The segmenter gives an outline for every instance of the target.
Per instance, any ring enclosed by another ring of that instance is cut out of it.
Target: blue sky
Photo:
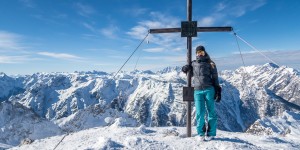
[[[150,28],[180,27],[180,22],[186,20],[186,0],[164,0],[155,2],[151,0],[0,0],[0,71],[9,74],[31,74],[37,72],[61,72],[90,71],[94,70],[110,72],[116,72],[126,60],[146,35]],[[300,1],[294,0],[193,0],[193,20],[198,22],[198,26],[232,26],[237,34],[280,65],[284,65],[300,69],[300,29]],[[151,34],[143,44],[124,68],[124,70],[130,71],[135,68],[141,70],[155,70],[170,66],[183,66],[186,62],[186,38],[181,38],[179,32],[170,34]],[[193,39],[193,55],[195,46],[200,44],[204,45],[210,55],[216,62],[220,70],[227,69],[232,69],[243,65],[241,60],[236,42],[232,32],[224,32],[222,33],[198,33],[198,37]],[[257,53],[239,39],[240,47],[244,57],[246,65],[263,64],[270,61]]]

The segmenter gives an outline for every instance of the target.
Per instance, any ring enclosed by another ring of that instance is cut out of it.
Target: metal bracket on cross
[[[193,103],[194,99],[194,87],[183,87],[183,95],[182,93],[183,97],[183,101],[192,101]]]
[[[197,21],[182,21],[181,24],[181,37],[197,37]]]

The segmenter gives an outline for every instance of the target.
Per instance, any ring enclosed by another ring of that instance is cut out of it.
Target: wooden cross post
[[[192,37],[197,37],[197,32],[220,32],[233,31],[232,27],[197,27],[197,21],[192,21],[192,0],[187,0],[187,21],[182,21],[181,24],[181,28],[171,28],[151,29],[150,28],[149,33],[153,34],[154,33],[172,33],[181,32],[181,37],[187,37],[187,64],[191,65],[191,61],[192,61],[191,57],[192,45]],[[191,74],[190,70],[187,74],[187,87],[183,87],[183,101],[187,101],[187,137],[191,137],[191,104],[194,100],[193,95],[193,89],[191,86]]]

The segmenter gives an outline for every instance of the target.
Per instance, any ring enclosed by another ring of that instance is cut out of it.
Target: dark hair
[[[197,52],[198,51],[205,51],[205,47],[201,45],[200,45],[196,47],[196,54]]]

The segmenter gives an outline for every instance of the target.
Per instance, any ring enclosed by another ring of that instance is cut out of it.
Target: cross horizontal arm
[[[181,28],[162,28],[160,29],[151,29],[150,28],[149,33],[170,33],[181,32]]]
[[[231,31],[234,29],[231,27],[197,27],[197,32],[222,32]]]
[[[224,32],[231,31],[234,29],[231,27],[197,27],[197,32]],[[181,28],[162,28],[160,29],[151,29],[150,28],[149,33],[170,33],[181,32]]]

